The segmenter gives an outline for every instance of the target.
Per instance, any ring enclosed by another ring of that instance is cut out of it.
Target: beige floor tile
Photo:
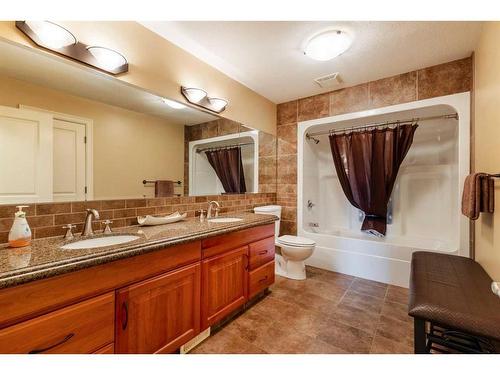
[[[385,297],[388,286],[387,284],[377,282],[369,280],[364,279],[356,278],[351,285],[349,289],[358,293],[364,294],[379,298],[383,298]]]
[[[374,334],[377,328],[379,319],[379,314],[372,312],[368,310],[359,309],[348,305],[342,305],[337,308],[334,312],[330,314],[330,318],[336,321],[365,331],[369,333]]]
[[[400,320],[401,321],[412,324],[413,320],[408,314],[408,305],[392,302],[386,300],[382,306],[381,315]]]
[[[409,293],[409,289],[391,285],[389,285],[388,288],[386,296],[386,300],[389,301],[396,302],[407,305],[408,303]]]
[[[365,353],[369,353],[373,337],[373,335],[365,331],[347,325],[331,319],[324,324],[321,333],[316,337],[320,340],[351,353],[357,353],[361,354]]]
[[[377,329],[377,334],[386,338],[391,339],[397,342],[404,344],[413,346],[413,322],[404,322],[395,318],[381,315]]]
[[[379,314],[382,308],[384,301],[383,299],[363,294],[350,290],[349,289],[341,300],[338,306],[342,306],[346,305],[378,314]]]
[[[405,342],[400,342],[390,339],[384,337],[380,335],[375,335],[370,352],[370,353],[375,354],[413,354],[414,352],[413,346],[412,346]]]

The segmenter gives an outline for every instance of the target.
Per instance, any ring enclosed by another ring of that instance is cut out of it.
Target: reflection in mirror
[[[115,78],[45,52],[0,41],[0,161],[0,204],[8,203],[97,200],[170,196],[248,192],[276,192],[276,137],[187,105],[163,98]],[[221,171],[217,173],[215,159],[208,161],[206,149],[226,150],[237,146],[232,167],[225,167],[222,171],[232,171],[231,186]]]
[[[250,192],[258,192],[258,131],[249,129],[236,122],[224,118],[213,121],[192,126],[186,126],[185,137],[185,150],[187,156],[185,166],[185,180],[189,182],[188,195],[205,195],[234,194]]]

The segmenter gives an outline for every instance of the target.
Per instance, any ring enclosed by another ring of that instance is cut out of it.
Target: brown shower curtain
[[[209,162],[221,182],[226,193],[246,193],[246,188],[242,160],[241,147],[232,147],[230,148],[225,148],[206,151],[206,155]]]
[[[418,125],[414,124],[399,125],[394,128],[374,129],[329,135],[330,145],[335,167],[340,183],[345,194],[350,203],[365,213],[365,217],[361,229],[377,236],[384,236],[386,232],[387,205],[401,164],[412,144],[414,133]]]

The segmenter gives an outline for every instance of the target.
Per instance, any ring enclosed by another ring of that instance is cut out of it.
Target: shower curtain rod
[[[200,153],[205,151],[214,150],[224,149],[229,148],[243,146],[254,145],[254,143],[250,142],[246,143],[243,143],[231,145],[221,146],[210,147],[199,149],[196,150],[197,153]]]
[[[420,117],[402,120],[381,122],[373,123],[365,125],[350,127],[343,128],[338,130],[332,129],[325,131],[321,131],[310,133],[306,133],[306,138],[309,139],[315,136],[325,135],[354,130],[384,126],[396,125],[405,123],[425,121],[439,119],[443,118],[446,119],[454,119],[458,120],[458,113],[435,116]]]

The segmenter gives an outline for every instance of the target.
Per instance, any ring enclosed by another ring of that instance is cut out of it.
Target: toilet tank
[[[282,207],[278,205],[268,205],[266,206],[255,207],[254,209],[254,213],[257,214],[262,214],[273,215],[277,216],[279,220],[278,219],[275,223],[275,237],[276,241],[279,236],[280,227],[281,211]]]

